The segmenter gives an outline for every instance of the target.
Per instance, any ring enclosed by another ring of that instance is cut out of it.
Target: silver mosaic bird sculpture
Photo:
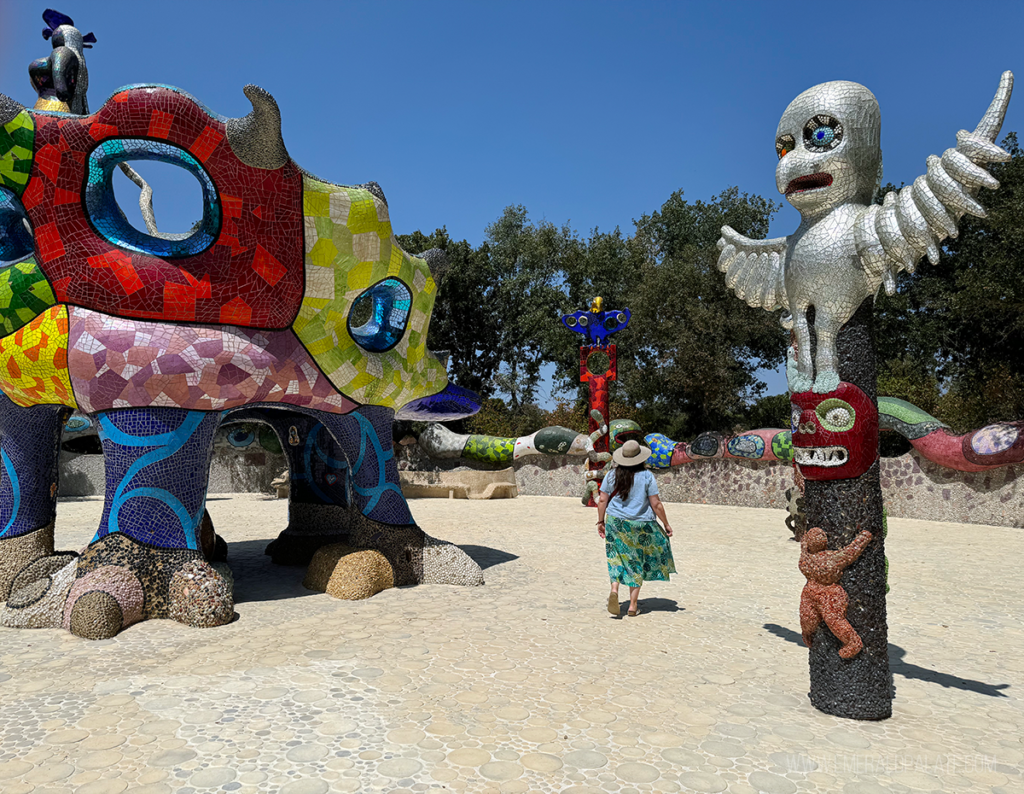
[[[936,264],[943,239],[958,236],[957,223],[965,213],[985,218],[985,211],[975,198],[980,188],[995,189],[1000,185],[983,166],[1008,160],[1011,155],[995,144],[1012,91],[1013,74],[1004,72],[995,97],[975,131],[957,133],[957,146],[927,160],[927,173],[899,191],[887,193],[881,205],[871,204],[881,182],[880,111],[875,97],[866,87],[847,81],[825,82],[802,93],[788,106],[777,127],[776,147],[779,158],[776,174],[777,188],[801,214],[801,226],[790,236],[763,240],[749,239],[725,225],[719,244],[719,269],[726,273],[726,285],[751,306],[770,310],[785,308],[782,325],[795,331],[796,355],[791,351],[787,370],[790,392],[828,393],[838,387],[836,336],[864,300],[884,285],[888,294],[895,292],[895,275],[902,270],[912,272],[923,255]],[[813,305],[817,352],[812,360],[808,310]]]

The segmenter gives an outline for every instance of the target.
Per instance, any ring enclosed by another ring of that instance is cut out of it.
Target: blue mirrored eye
[[[823,126],[813,130],[812,137],[815,143],[820,146],[826,146],[831,143],[835,136],[833,130],[829,127]]]
[[[408,322],[412,299],[410,290],[403,282],[395,278],[387,278],[370,287],[354,300],[348,319],[348,330],[355,342],[364,349],[375,352],[384,352],[396,346],[404,334]]]
[[[835,118],[825,114],[820,114],[813,117],[806,122],[803,133],[805,144],[812,151],[830,150],[839,145],[843,135],[843,128],[841,123]]]
[[[153,256],[169,258],[196,256],[214,244],[220,231],[221,209],[219,198],[211,178],[201,164],[185,150],[168,143],[148,139],[116,138],[103,141],[90,154],[87,167],[84,201],[87,218],[99,235],[112,244],[121,248]],[[183,235],[151,236],[136,229],[130,224],[116,201],[113,185],[113,173],[121,162],[154,161],[179,167],[191,174],[201,186],[203,198],[203,217],[194,231]]]
[[[255,433],[245,428],[235,428],[228,433],[227,437],[228,443],[237,448],[244,448],[250,446],[255,439]]]

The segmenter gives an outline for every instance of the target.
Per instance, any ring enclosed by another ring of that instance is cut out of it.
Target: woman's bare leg
[[[638,608],[638,599],[640,590],[640,586],[634,587],[629,587],[630,599],[629,611],[635,613]]]

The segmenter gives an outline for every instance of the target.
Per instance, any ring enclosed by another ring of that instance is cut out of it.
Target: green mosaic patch
[[[9,122],[0,127],[0,186],[10,190],[20,197],[24,191],[30,176],[33,157],[34,133],[34,123],[28,111],[22,111]]]
[[[773,437],[771,445],[772,451],[776,458],[781,461],[790,462],[794,459],[792,436],[792,432],[787,430],[778,433]]]
[[[51,287],[34,259],[29,259],[0,271],[0,336],[5,336],[15,332],[56,303],[56,299]]]
[[[513,460],[514,446],[515,439],[478,435],[470,435],[462,453],[463,458],[491,464],[511,464]]]
[[[419,398],[440,392],[448,384],[445,369],[427,350],[426,342],[429,320],[437,290],[426,262],[403,251],[394,239],[386,205],[365,189],[333,185],[305,176],[304,180],[305,256],[306,287],[303,302],[293,327],[298,337],[337,389],[357,402],[397,408]],[[354,301],[371,286],[389,277],[400,279],[413,294],[406,331],[396,347],[383,353],[359,348],[348,331],[348,317]]]

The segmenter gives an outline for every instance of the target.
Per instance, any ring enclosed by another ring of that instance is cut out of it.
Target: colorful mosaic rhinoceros
[[[424,581],[480,582],[479,569],[457,549],[426,537],[414,523],[399,487],[391,440],[392,418],[456,418],[477,410],[477,396],[448,384],[444,367],[425,347],[442,257],[429,252],[419,259],[402,251],[392,233],[386,199],[377,184],[349,187],[324,182],[299,169],[284,149],[277,103],[262,88],[245,87],[254,112],[239,120],[220,117],[177,88],[143,84],[120,90],[91,116],[26,109],[0,94],[0,492],[0,621],[10,626],[62,625],[80,636],[105,637],[144,617],[171,617],[192,625],[220,625],[234,616],[229,582],[204,559],[201,529],[214,431],[225,418],[264,421],[276,430],[293,466],[289,526],[268,550],[278,562],[306,563],[321,544],[340,541],[381,550],[394,567],[396,585]],[[81,556],[53,553],[58,440],[64,421],[75,408],[96,418],[106,463],[106,501],[98,533]],[[185,168],[203,188],[203,218],[185,235],[143,233],[129,223],[113,198],[112,175],[120,163],[152,159]]]

